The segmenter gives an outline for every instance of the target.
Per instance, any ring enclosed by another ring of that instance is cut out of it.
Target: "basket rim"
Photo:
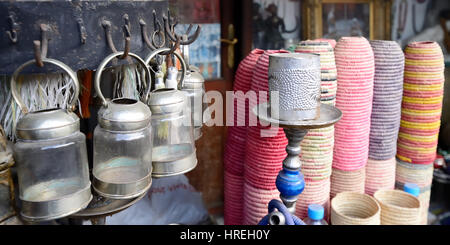
[[[352,191],[344,191],[346,192],[341,192],[336,194],[335,196],[331,201],[331,211],[335,212],[338,215],[342,217],[349,218],[354,220],[363,221],[367,221],[372,219],[378,215],[379,217],[381,212],[381,207],[377,200],[373,197],[367,194],[363,193],[356,192]],[[364,218],[356,217],[350,217],[347,215],[342,214],[340,211],[333,208],[333,203],[335,203],[335,199],[340,195],[342,196],[349,195],[360,195],[360,197],[367,197],[367,198],[375,203],[377,208],[376,212],[372,215],[368,217]]]
[[[381,205],[386,206],[386,207],[401,210],[409,210],[420,209],[421,207],[421,203],[419,199],[413,195],[409,193],[396,189],[393,190],[381,189],[377,191],[376,191],[373,196],[377,202]],[[381,200],[380,195],[384,194],[387,193],[394,193],[397,195],[401,195],[404,197],[411,198],[409,199],[414,200],[415,204],[418,204],[418,207],[404,207],[384,202],[386,201]]]

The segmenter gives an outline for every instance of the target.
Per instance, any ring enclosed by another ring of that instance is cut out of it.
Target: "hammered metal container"
[[[320,111],[320,56],[316,54],[292,53],[277,53],[269,55],[268,84],[269,82],[269,103],[273,106],[279,105],[279,119],[284,120],[310,120],[318,118]],[[278,91],[278,99],[273,98],[273,91]]]
[[[100,85],[101,73],[109,61],[124,54],[121,52],[116,52],[105,58],[98,68],[95,77],[95,89],[103,104],[98,113],[98,124],[94,132],[93,183],[94,190],[101,196],[114,199],[131,199],[141,195],[147,191],[150,187],[152,182],[151,176],[152,170],[152,139],[151,112],[148,106],[142,102],[137,100],[125,98],[118,98],[110,101],[105,99],[100,89]],[[145,69],[146,77],[150,79],[150,72],[144,61],[138,56],[132,53],[127,54],[136,59]],[[146,93],[143,97],[147,98],[150,90],[150,84],[148,84]]]
[[[85,135],[79,131],[80,127],[80,121],[76,114],[72,112],[79,94],[79,84],[76,74],[67,66],[59,61],[53,59],[43,58],[43,62],[58,66],[68,73],[75,85],[74,95],[68,109],[57,108],[38,111],[29,113],[16,88],[17,75],[28,65],[35,64],[35,60],[31,60],[23,64],[16,70],[11,79],[11,89],[14,99],[25,114],[18,122],[16,126],[17,141],[14,147],[14,158],[17,165],[20,199],[22,203],[21,216],[28,221],[39,221],[50,220],[65,217],[87,207],[92,198],[90,187],[88,164],[85,139]]]

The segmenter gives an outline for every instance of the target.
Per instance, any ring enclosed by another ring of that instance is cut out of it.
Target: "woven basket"
[[[380,217],[381,209],[379,205],[376,200],[372,197],[366,194],[357,193],[353,192],[343,192],[336,195],[336,197],[332,199],[331,204],[331,225],[380,225]]]
[[[430,201],[431,190],[429,188],[428,190],[421,193],[418,197],[421,203],[420,225],[427,225],[428,221],[428,212]],[[431,186],[430,187],[431,189]]]
[[[335,197],[338,193],[345,192],[357,192],[361,194],[365,192],[365,168],[360,169],[355,171],[345,171],[333,168],[331,178],[331,185],[330,194],[331,198]]]
[[[381,225],[416,225],[420,224],[421,205],[419,199],[410,194],[407,193],[400,190],[380,190],[374,193],[374,198],[379,202],[381,209]]]

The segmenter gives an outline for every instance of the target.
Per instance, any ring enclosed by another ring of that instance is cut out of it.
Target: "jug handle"
[[[100,86],[101,75],[103,71],[106,66],[111,60],[115,58],[123,55],[125,53],[122,51],[120,52],[116,52],[111,54],[104,59],[100,64],[95,74],[94,86],[96,92],[102,101],[102,105],[106,107],[108,106],[108,103],[101,91]],[[144,102],[146,102],[148,98],[150,92],[151,80],[151,76],[150,71],[144,60],[137,55],[133,53],[129,52],[128,55],[136,59],[144,68],[146,75],[147,79],[149,80],[144,96]]]
[[[183,87],[186,74],[186,64],[184,60],[180,54],[176,52],[173,52],[173,54],[177,57],[181,64],[182,70],[182,74],[180,80],[179,87],[181,88]],[[149,65],[150,61],[157,55],[161,53],[166,52],[171,50],[172,49],[166,47],[164,48],[157,49],[150,53],[145,60],[145,64]],[[154,84],[150,84],[150,88],[152,85]]]
[[[68,110],[73,111],[75,107],[79,93],[80,87],[77,75],[70,67],[66,65],[62,62],[58,60],[47,58],[42,57],[42,63],[49,63],[57,66],[63,70],[69,75],[72,80],[74,84],[74,96],[72,100],[69,104]],[[20,96],[19,92],[17,90],[16,84],[17,77],[24,68],[32,64],[36,64],[35,59],[28,61],[24,63],[16,69],[11,77],[10,83],[11,91],[13,97],[16,102],[23,113],[23,114],[27,114],[29,112],[28,109]]]

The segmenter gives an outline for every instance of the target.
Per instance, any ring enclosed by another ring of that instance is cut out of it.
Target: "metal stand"
[[[286,147],[287,157],[283,161],[283,169],[279,173],[276,180],[276,185],[280,193],[280,198],[288,209],[290,213],[295,214],[296,202],[299,196],[303,190],[305,186],[304,177],[301,171],[301,162],[299,157],[300,151],[301,153],[300,143],[306,135],[308,131],[304,129],[288,128],[284,128],[285,134],[288,140],[288,144]]]
[[[271,117],[270,112],[270,106],[265,102],[254,107],[252,111],[257,116],[260,121],[269,123],[273,126],[278,126],[283,128],[287,139],[288,139],[288,144],[286,147],[287,156],[283,161],[283,168],[279,173],[276,180],[276,184],[277,188],[280,192],[280,197],[284,204],[288,209],[291,214],[295,214],[295,208],[298,197],[302,192],[305,186],[304,177],[301,171],[301,162],[299,156],[301,151],[300,144],[307,133],[309,129],[316,129],[330,126],[336,123],[342,116],[342,112],[333,106],[321,104],[320,109],[320,114],[318,118],[313,120],[279,120]],[[273,211],[270,216],[280,216],[279,212]]]
[[[67,217],[71,219],[75,219],[90,220],[93,225],[105,225],[106,221],[106,217],[120,212],[133,205],[143,198],[148,193],[146,192],[139,196],[135,198],[131,199],[111,199],[102,197],[95,194],[94,191],[94,196],[91,202],[86,209]]]

